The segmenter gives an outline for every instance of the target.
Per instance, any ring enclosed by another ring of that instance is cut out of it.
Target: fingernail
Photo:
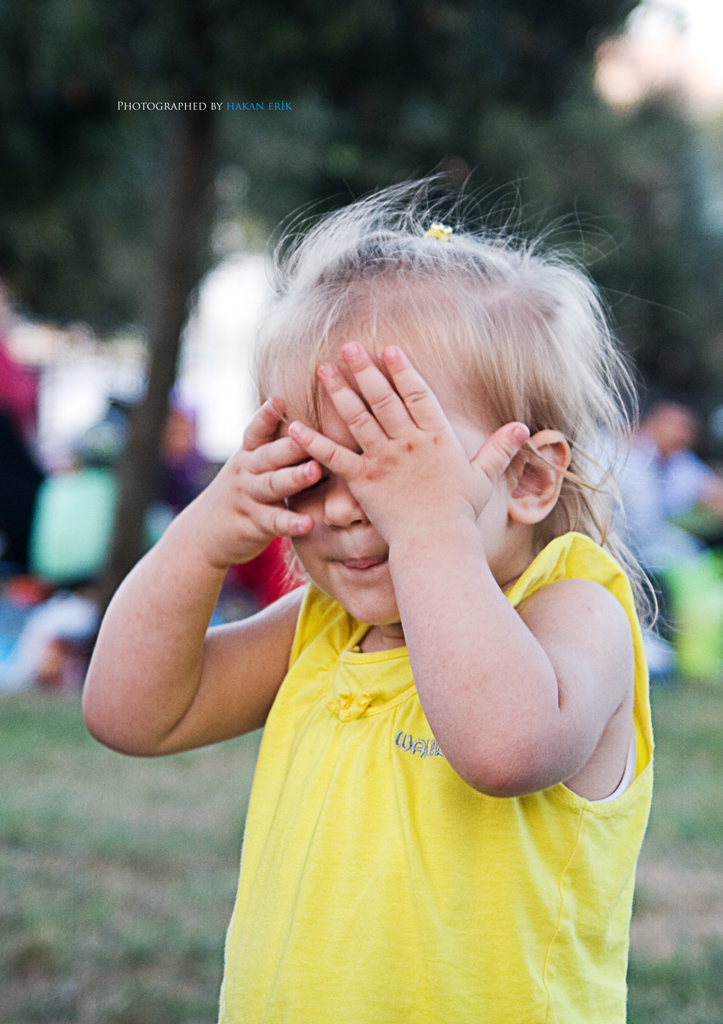
[[[513,438],[517,444],[522,445],[526,442],[530,435],[529,429],[524,424],[519,424],[515,426],[513,433]]]
[[[362,346],[358,343],[354,342],[349,342],[344,345],[341,350],[344,355],[357,356],[361,354],[363,350]]]

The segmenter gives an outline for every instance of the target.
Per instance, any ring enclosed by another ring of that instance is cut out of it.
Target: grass
[[[234,896],[243,823],[258,744],[258,734],[205,750],[150,761],[129,759],[100,747],[84,730],[77,698],[34,693],[0,699],[0,1024],[213,1024],[216,1018],[224,935]],[[723,1024],[723,688],[705,690],[681,687],[655,690],[656,798],[640,867],[633,924],[629,1024]]]
[[[242,830],[258,744],[258,734],[205,750],[154,760],[132,760],[102,748],[84,730],[77,698],[33,694],[0,701],[0,991],[1,1024],[206,1024],[215,1021],[222,967],[223,941],[234,897]]]
[[[629,984],[629,1024],[723,1024],[723,686],[704,688],[684,686],[653,689],[653,712],[656,741],[655,793],[649,828],[639,866],[633,919]]]
[[[652,857],[683,857],[696,863],[715,864],[723,869],[723,800],[720,793],[723,780],[723,687],[681,686],[680,688],[662,687],[653,690],[653,710],[656,745],[655,780],[656,788],[646,851]]]

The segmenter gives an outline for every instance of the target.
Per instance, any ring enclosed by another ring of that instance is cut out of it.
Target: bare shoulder
[[[543,587],[521,603],[518,610],[524,621],[533,629],[533,623],[564,635],[577,630],[582,626],[596,631],[601,629],[608,635],[615,635],[621,640],[628,638],[632,645],[630,624],[625,610],[612,593],[599,583],[587,579],[571,578]]]
[[[634,658],[632,632],[626,612],[617,599],[601,584],[586,579],[567,579],[542,588],[521,604],[518,610],[522,619],[554,661],[572,659],[576,665],[587,664],[597,675],[610,676],[615,689],[625,690],[632,681]]]

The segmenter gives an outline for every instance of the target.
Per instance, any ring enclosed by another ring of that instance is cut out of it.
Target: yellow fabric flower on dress
[[[433,223],[429,229],[425,232],[423,237],[448,242],[453,234],[453,229],[449,226],[442,223]]]

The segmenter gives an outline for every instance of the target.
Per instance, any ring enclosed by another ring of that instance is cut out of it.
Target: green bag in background
[[[39,490],[34,515],[29,550],[29,570],[55,586],[68,586],[94,577],[104,566],[111,540],[117,496],[117,484],[113,471],[101,468],[85,468],[47,477]]]
[[[692,561],[671,566],[661,574],[669,590],[674,620],[673,644],[677,655],[679,673],[682,677],[712,683],[723,683],[723,559],[717,551],[708,550]]]

